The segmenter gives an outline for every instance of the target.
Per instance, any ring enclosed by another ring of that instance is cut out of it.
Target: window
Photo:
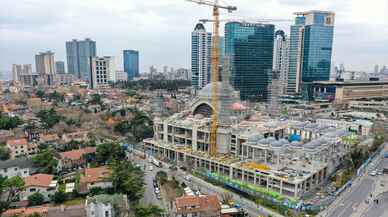
[[[17,171],[19,169],[16,167],[15,166],[14,171]]]
[[[30,192],[35,192],[37,190],[34,188],[30,188]]]
[[[109,217],[109,211],[105,211],[105,217]]]

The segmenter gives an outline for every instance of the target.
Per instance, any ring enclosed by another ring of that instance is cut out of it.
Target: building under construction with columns
[[[192,103],[191,109],[168,117],[156,117],[154,121],[154,137],[144,141],[145,152],[161,160],[174,162],[178,165],[189,165],[195,170],[207,171],[272,192],[276,192],[284,196],[295,198],[299,198],[323,184],[352,149],[358,136],[368,135],[372,124],[368,122],[349,122],[327,119],[316,120],[315,122],[303,121],[280,120],[271,118],[252,111],[239,101],[239,93],[232,88],[227,81],[217,82],[218,94],[218,107],[217,152],[214,156],[210,154],[210,131],[212,108],[211,102],[212,84],[209,84],[202,89],[197,97]]]

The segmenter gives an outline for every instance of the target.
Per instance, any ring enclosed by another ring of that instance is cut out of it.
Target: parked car
[[[153,171],[153,166],[149,166],[149,171]]]

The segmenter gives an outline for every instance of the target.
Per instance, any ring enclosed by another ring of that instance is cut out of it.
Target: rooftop
[[[99,182],[103,181],[107,178],[108,178],[111,172],[109,168],[105,166],[101,167],[93,168],[86,168],[85,171],[85,175],[81,177],[81,182],[86,183]]]
[[[28,143],[26,138],[22,138],[18,139],[11,139],[6,141],[7,146],[14,146],[27,145]]]
[[[33,167],[33,163],[31,159],[23,158],[15,158],[17,159],[13,159],[4,161],[0,161],[0,169],[3,169],[12,167],[27,168],[31,168]]]
[[[73,150],[65,152],[62,152],[60,153],[61,159],[66,159],[77,160],[81,159],[83,155],[88,154],[95,153],[96,151],[96,147],[86,147],[82,149]]]
[[[25,183],[25,187],[35,186],[40,187],[47,187],[45,188],[51,187],[51,186],[53,179],[53,175],[43,174],[36,174],[24,178]]]
[[[185,196],[177,198],[176,199],[175,201],[177,212],[182,214],[186,213],[203,212],[209,212],[207,211],[214,212],[220,212],[221,208],[220,202],[219,201],[217,197],[217,195],[203,195],[199,196]]]

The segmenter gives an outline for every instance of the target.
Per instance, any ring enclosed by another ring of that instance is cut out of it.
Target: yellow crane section
[[[219,52],[219,28],[220,22],[219,15],[219,9],[226,9],[230,13],[238,9],[234,6],[230,6],[220,5],[218,0],[211,1],[205,0],[186,0],[188,1],[203,5],[205,5],[213,7],[213,20],[214,18],[213,27],[213,31],[211,61],[211,71],[212,93],[211,101],[213,112],[211,118],[210,141],[210,156],[216,156],[217,152],[217,135],[218,121],[217,117],[218,113],[218,86],[217,86],[219,78],[219,65],[220,61]]]

